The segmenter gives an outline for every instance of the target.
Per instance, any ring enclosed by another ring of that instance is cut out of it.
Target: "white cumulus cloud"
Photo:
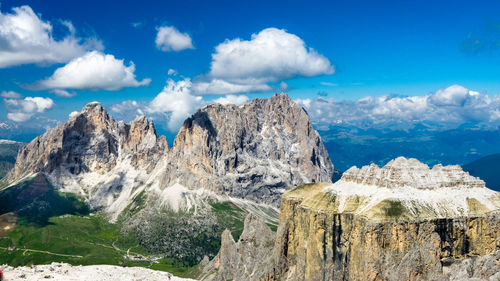
[[[230,94],[254,91],[271,91],[270,83],[299,76],[304,76],[308,77],[334,73],[334,68],[328,59],[313,49],[307,47],[305,43],[301,38],[282,29],[272,28],[267,28],[251,36],[251,40],[243,40],[239,38],[225,41],[217,46],[213,54],[209,73],[197,79],[195,83],[202,84],[200,94]]]
[[[141,108],[142,106],[143,105],[134,100],[127,100],[117,104],[113,104],[110,109],[114,112],[118,113],[129,114],[127,115],[133,114],[133,116],[140,116],[145,114]]]
[[[500,122],[500,95],[490,96],[471,90],[459,85],[453,85],[446,88],[437,90],[433,93],[421,96],[411,96],[407,97],[394,95],[375,97],[368,96],[354,101],[338,101],[333,98],[318,97],[314,99],[299,99],[295,101],[307,110],[314,122],[320,124],[337,124],[341,123],[363,127],[375,125],[396,124],[409,125],[427,121],[445,125],[458,125],[469,122],[482,123]]]
[[[174,69],[169,69],[167,73],[169,76],[175,76],[179,73]]]
[[[157,121],[165,122],[167,129],[172,132],[177,132],[182,125],[185,119],[191,116],[197,109],[209,104],[215,103],[240,105],[249,101],[249,97],[244,95],[227,95],[216,99],[204,100],[202,96],[193,95],[193,84],[188,77],[183,80],[175,81],[172,79],[168,79],[164,88],[154,99],[147,103],[133,100],[128,100],[112,105],[109,109],[124,119],[130,120],[137,116],[145,114]]]
[[[22,95],[16,92],[12,91],[2,91],[0,94],[1,97],[6,98],[21,98],[22,96]]]
[[[79,114],[79,112],[78,111],[74,111],[70,113],[69,116],[71,118]]]
[[[163,51],[174,51],[178,52],[187,49],[194,49],[191,37],[186,33],[182,33],[172,26],[163,26],[157,28],[157,34],[155,42],[157,48]]]
[[[135,71],[135,65],[131,61],[129,66],[124,65],[124,60],[116,59],[113,55],[105,54],[98,51],[93,51],[74,59],[64,66],[57,69],[52,76],[38,83],[38,86],[43,89],[63,89],[108,90],[112,91],[121,89],[127,87],[136,87],[148,85],[152,79],[146,78],[141,81],[136,80]]]
[[[220,79],[213,79],[209,81],[198,81],[194,82],[192,87],[193,91],[196,95],[219,94],[233,94],[240,93],[257,92],[272,91],[272,87],[266,84],[237,84],[233,83]]]
[[[40,64],[48,64],[66,62],[75,57],[79,56],[92,49],[102,49],[102,43],[94,38],[84,40],[75,36],[75,29],[69,21],[60,21],[68,30],[67,36],[60,40],[55,40],[52,34],[53,27],[51,23],[47,21],[43,21],[39,15],[35,14],[30,6],[13,7],[12,13],[2,13],[0,10],[0,68],[18,65],[35,63]]]
[[[187,78],[183,80],[177,81],[170,79],[167,80],[167,84],[164,88],[148,105],[146,109],[147,113],[159,114],[163,114],[168,116],[167,126],[170,131],[174,132],[179,129],[185,119],[195,112],[197,108],[201,107],[203,103],[201,96],[196,96],[191,94],[192,82]]]
[[[37,113],[42,113],[54,106],[54,102],[50,98],[36,97],[27,97],[23,99],[4,99],[4,102],[7,108],[8,113],[7,118],[15,122],[23,122],[28,120]]]

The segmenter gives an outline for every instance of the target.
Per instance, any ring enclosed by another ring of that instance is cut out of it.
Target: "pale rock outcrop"
[[[173,147],[169,150],[165,137],[158,136],[154,126],[146,117],[138,117],[129,124],[115,121],[98,102],[89,103],[81,111],[65,123],[47,131],[20,150],[15,166],[6,179],[11,184],[40,172],[45,174],[52,184],[63,191],[75,193],[86,199],[94,210],[104,210],[112,214],[112,220],[128,207],[135,197],[145,191],[145,197],[160,198],[154,202],[176,206],[196,207],[191,201],[196,202],[201,193],[225,197],[235,197],[278,207],[282,193],[299,184],[310,182],[332,182],[333,166],[317,132],[312,128],[309,118],[304,109],[296,105],[287,95],[277,94],[268,99],[256,99],[241,106],[215,104],[204,107],[185,121],[176,138]],[[170,202],[178,198],[189,198],[190,202]],[[179,190],[182,186],[182,196],[176,196]]]
[[[18,267],[2,266],[5,277],[5,281],[19,281],[17,280],[30,281],[48,280],[57,281],[86,281],[90,280],[97,281],[113,281],[117,280],[128,281],[136,280],[147,281],[196,281],[192,279],[177,277],[168,272],[158,271],[140,267],[127,267],[107,265],[102,265],[74,266],[69,264],[55,262],[45,265],[37,265]]]
[[[271,204],[278,206],[283,192],[303,183],[314,182],[331,182],[333,174],[333,166],[318,133],[312,128],[309,117],[305,110],[297,105],[286,94],[277,94],[268,99],[256,99],[240,106],[215,104],[206,106],[186,120],[175,139],[174,145],[169,155],[169,164],[163,178],[164,185],[168,186],[177,181],[187,187],[208,189],[217,193]]]
[[[219,281],[228,280],[240,281],[251,280],[258,280],[263,278],[265,273],[269,271],[274,263],[272,259],[272,251],[275,239],[275,233],[261,220],[250,214],[245,218],[244,225],[244,229],[237,243],[235,242],[230,231],[226,229],[222,234],[221,245],[220,251],[213,260],[202,265],[203,274],[199,277],[202,281],[215,280]]]
[[[86,105],[80,113],[70,118],[67,122],[49,130],[44,134],[36,138],[19,151],[16,163],[14,168],[7,177],[7,181],[15,182],[38,173],[44,173],[52,184],[63,191],[75,193],[88,201],[92,209],[96,210],[103,209],[112,214],[112,219],[116,219],[119,213],[124,210],[134,197],[145,188],[145,184],[150,178],[150,173],[157,164],[168,152],[168,146],[165,138],[157,136],[153,123],[148,121],[145,117],[139,117],[129,124],[115,121],[98,102],[93,102]]]
[[[276,265],[266,276],[265,280],[365,280],[369,281],[388,280],[467,280],[474,277],[483,280],[494,280],[499,277],[496,271],[500,244],[500,195],[484,186],[483,182],[463,172],[456,167],[437,166],[432,169],[414,159],[397,158],[381,169],[375,166],[352,169],[339,181],[334,184],[322,183],[301,186],[284,194],[281,206],[280,220],[274,253]]]
[[[86,105],[81,112],[63,124],[49,130],[44,134],[38,137],[22,148],[18,154],[16,164],[9,178],[16,179],[33,173],[40,172],[50,173],[57,169],[64,169],[75,175],[88,172],[95,172],[101,174],[108,172],[116,166],[120,158],[132,157],[132,165],[136,167],[140,164],[145,164],[149,167],[165,153],[168,148],[165,138],[157,136],[153,123],[149,123],[145,117],[140,117],[128,124],[115,121],[98,102],[93,102]]]

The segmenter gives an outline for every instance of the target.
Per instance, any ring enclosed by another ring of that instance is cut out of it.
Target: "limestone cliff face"
[[[122,132],[124,132],[120,135],[123,145],[122,149],[132,157],[131,164],[135,167],[140,166],[145,167],[149,173],[157,164],[157,162],[168,152],[168,145],[165,136],[158,136],[155,128],[153,122],[148,120],[145,116],[142,116],[137,118],[129,124],[124,124]]]
[[[304,185],[284,194],[281,206],[280,221],[274,253],[277,266],[266,276],[267,280],[461,280],[474,277],[488,279],[497,272],[485,268],[471,269],[471,264],[495,264],[497,252],[500,248],[500,206],[498,202],[499,194],[479,184],[477,180],[459,172],[431,180],[426,172],[423,180],[436,185],[420,185],[421,179],[403,184],[405,178],[414,175],[415,166],[426,169],[412,159],[397,159],[385,169],[393,171],[385,174],[373,167],[363,177],[359,172],[349,173],[336,184],[322,184]],[[456,204],[463,201],[464,210],[452,213],[440,198],[443,190],[449,194],[449,199]],[[430,199],[420,198],[413,192],[425,187],[434,186],[425,190],[436,195]],[[449,183],[456,189],[473,191],[463,198],[450,192]],[[367,198],[366,189],[378,189]],[[389,184],[390,179],[403,178]],[[467,199],[476,203],[467,205]],[[368,171],[371,167],[366,167],[360,170]],[[417,210],[432,209],[422,213]],[[455,169],[445,166],[444,170]],[[358,184],[368,182],[372,185]],[[439,166],[436,171],[444,168]],[[378,186],[373,182],[382,183]]]
[[[145,117],[139,117],[128,125],[121,122],[116,122],[99,103],[94,102],[86,105],[81,112],[71,118],[65,123],[49,130],[44,134],[36,138],[19,151],[15,167],[8,176],[7,181],[14,182],[36,173],[44,173],[52,184],[63,191],[75,193],[86,199],[92,209],[99,210],[103,209],[113,214],[113,220],[130,203],[134,196],[144,190],[146,181],[150,178],[150,173],[168,152],[168,146],[165,138],[157,136],[153,123],[148,121]]]
[[[103,209],[112,213],[114,218],[132,202],[134,197],[145,191],[145,197],[155,197],[160,205],[167,204],[175,210],[180,206],[189,208],[197,205],[200,197],[207,195],[239,197],[259,203],[267,203],[277,207],[282,193],[296,185],[307,182],[330,182],[333,174],[333,166],[317,132],[312,128],[307,113],[285,95],[276,95],[268,99],[257,99],[242,106],[214,104],[205,107],[186,120],[170,150],[164,137],[159,137],[152,122],[145,117],[139,117],[128,124],[115,121],[98,102],[90,103],[64,124],[50,130],[27,145],[19,152],[17,162],[6,181],[11,183],[39,172],[45,173],[52,184],[63,191],[76,193],[85,198],[94,209]]]
[[[111,169],[116,165],[116,161],[118,154],[118,140],[116,136],[118,132],[118,125],[98,103],[91,103],[84,107],[82,111],[78,116],[71,118],[68,122],[48,131],[44,134],[36,138],[18,152],[17,162],[9,178],[17,178],[32,173],[41,172],[45,172],[49,173],[61,166],[65,166],[71,173],[76,174],[83,172],[92,171],[103,172]]]
[[[177,181],[188,187],[202,187],[223,194],[279,205],[281,194],[294,186],[309,182],[332,182],[333,166],[317,132],[312,128],[309,118],[305,110],[296,105],[287,95],[277,94],[268,99],[256,99],[242,106],[214,104],[204,107],[186,121],[176,137],[172,150],[169,154],[169,164],[163,180],[166,186]]]
[[[103,174],[113,169],[117,164],[118,159],[131,155],[132,159],[132,165],[136,166],[144,163],[149,168],[161,155],[168,147],[164,137],[160,138],[156,133],[153,123],[149,123],[145,117],[141,117],[128,124],[115,121],[98,102],[94,102],[86,105],[80,113],[73,117],[69,121],[50,130],[36,138],[19,151],[15,167],[9,177],[13,179],[37,172],[50,173],[57,169],[64,169],[75,175],[88,172]]]
[[[199,279],[206,281],[212,280],[223,281],[228,280],[239,281],[258,280],[263,278],[265,273],[271,269],[274,262],[272,259],[272,251],[275,239],[275,233],[261,220],[250,214],[245,218],[243,232],[236,243],[230,231],[226,229],[222,234],[221,245],[220,251],[212,261],[206,261],[202,266],[203,272]]]

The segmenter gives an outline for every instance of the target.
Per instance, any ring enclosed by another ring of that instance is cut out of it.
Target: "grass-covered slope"
[[[34,178],[0,191],[0,263],[15,266],[35,264],[47,264],[53,262],[64,262],[76,265],[104,264],[148,267],[153,269],[164,270],[183,276],[189,275],[190,270],[185,263],[175,259],[165,258],[164,255],[156,256],[142,245],[138,235],[123,231],[124,227],[123,223],[110,223],[105,216],[89,214],[89,207],[73,194],[61,193],[54,189],[41,173]],[[127,254],[141,256],[142,261],[134,261],[126,257]],[[154,257],[157,262],[151,262]]]
[[[74,195],[59,192],[49,183],[42,173],[35,177],[0,191],[0,262],[16,266],[34,264],[45,264],[53,262],[65,262],[75,265],[105,264],[149,267],[155,269],[168,271],[180,276],[191,277],[196,274],[192,266],[197,264],[206,256],[213,258],[219,250],[221,242],[221,233],[228,228],[237,240],[243,230],[243,221],[249,211],[235,203],[207,198],[194,209],[174,211],[166,206],[159,204],[147,204],[149,198],[143,193],[139,193],[114,224],[103,214],[91,214],[87,205]],[[134,261],[124,255],[140,255],[146,260]]]
[[[48,224],[50,217],[68,214],[80,214],[84,215],[89,213],[89,208],[74,195],[56,191],[48,182],[44,175],[40,174],[34,178],[20,183],[18,185],[7,188],[0,191],[0,214],[13,213],[18,217],[28,223],[34,223],[42,226]]]
[[[480,178],[486,182],[487,187],[500,192],[500,152],[499,154],[495,154],[484,157],[463,166],[464,171],[468,171],[472,175]]]

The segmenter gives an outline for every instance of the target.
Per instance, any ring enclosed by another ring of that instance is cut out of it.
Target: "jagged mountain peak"
[[[432,169],[415,159],[408,159],[401,157],[391,161],[381,169],[375,165],[364,166],[361,169],[354,167],[345,172],[340,180],[332,184],[323,187],[317,186],[316,190],[322,190],[320,194],[335,198],[328,201],[329,208],[339,213],[353,213],[365,216],[374,220],[391,220],[395,214],[398,219],[414,220],[459,217],[475,215],[482,215],[495,210],[500,210],[500,194],[486,187],[483,181],[466,173],[458,166],[449,166],[435,165]],[[307,196],[311,196],[311,204],[320,204],[310,191]],[[299,191],[294,194],[304,193]]]
[[[87,117],[98,116],[104,116],[108,119],[110,117],[108,113],[105,108],[101,105],[101,103],[95,101],[87,104],[83,107],[79,115],[83,115]]]
[[[344,173],[341,179],[342,181],[388,188],[411,187],[422,189],[431,189],[449,187],[485,187],[485,183],[480,179],[469,175],[469,173],[463,171],[461,167],[457,165],[443,166],[440,164],[436,165],[431,169],[425,164],[413,158],[398,157],[392,160],[381,168],[374,164],[360,168],[352,167]]]
[[[176,137],[170,155],[170,161],[163,181],[167,186],[179,182],[185,186],[199,186],[217,193],[269,203],[278,206],[283,192],[297,185],[308,182],[332,181],[333,166],[319,135],[312,127],[309,117],[305,111],[291,100],[286,94],[277,94],[268,99],[255,99],[240,106],[216,104],[203,107],[185,121]]]
[[[216,257],[202,266],[202,272],[200,279],[206,281],[212,281],[232,280],[236,281],[251,280],[262,280],[263,275],[271,269],[273,264],[272,255],[273,244],[276,236],[274,232],[267,226],[265,222],[249,213],[245,219],[243,232],[237,242],[235,242],[231,233],[227,228],[221,235],[221,247],[219,252]]]
[[[279,94],[267,99],[256,99],[240,106],[216,104],[204,107],[187,119],[176,137],[173,147],[169,149],[166,139],[157,135],[154,123],[145,116],[140,116],[127,124],[115,121],[100,103],[92,102],[83,107],[82,111],[63,124],[38,137],[20,151],[16,165],[10,179],[14,180],[39,172],[45,173],[55,186],[88,196],[92,207],[109,209],[115,216],[125,208],[136,193],[148,189],[149,193],[168,197],[172,195],[169,191],[171,186],[181,186],[186,190],[203,190],[213,194],[242,198],[279,207],[281,194],[299,184],[310,182],[332,182],[333,166],[317,132],[313,129],[307,113],[284,94]]]

